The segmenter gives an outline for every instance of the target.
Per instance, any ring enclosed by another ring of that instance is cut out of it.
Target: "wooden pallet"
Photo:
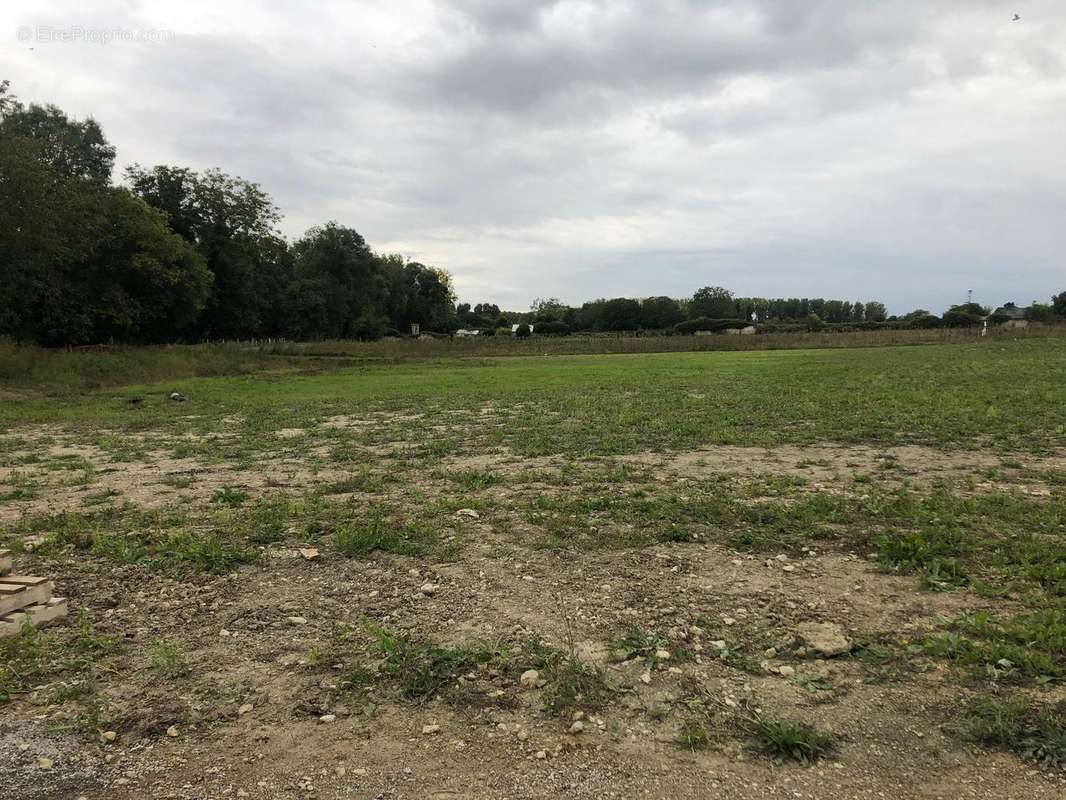
[[[41,577],[10,574],[12,566],[11,553],[6,550],[0,550],[0,636],[17,634],[25,622],[39,626],[67,615],[68,605],[64,598],[53,597],[54,586],[51,580]]]

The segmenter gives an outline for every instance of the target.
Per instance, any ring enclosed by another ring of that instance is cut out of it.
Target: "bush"
[[[532,332],[528,324],[524,324],[519,325],[515,332],[515,336],[519,338],[526,338],[530,336]]]
[[[566,323],[559,321],[548,321],[537,323],[534,328],[534,332],[538,335],[570,335],[572,331],[571,327]]]
[[[679,335],[691,335],[698,331],[707,331],[720,332],[730,328],[743,328],[751,323],[737,319],[715,319],[704,317],[700,317],[679,323],[673,327],[673,333]]]

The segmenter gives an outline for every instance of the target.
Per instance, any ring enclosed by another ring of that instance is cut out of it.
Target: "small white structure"
[[[756,333],[756,329],[754,325],[749,325],[742,328],[729,328],[724,331],[728,335],[753,335]]]
[[[460,329],[455,332],[455,337],[460,338],[471,337],[480,335],[480,331],[476,329]]]

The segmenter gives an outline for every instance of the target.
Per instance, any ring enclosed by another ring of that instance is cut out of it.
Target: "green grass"
[[[776,761],[793,761],[803,764],[809,764],[832,753],[835,748],[835,737],[828,733],[820,731],[809,725],[760,716],[750,723],[749,733],[753,738],[758,752]]]
[[[494,655],[494,650],[481,646],[448,648],[414,637],[395,633],[379,626],[368,625],[368,630],[375,639],[382,658],[378,671],[379,676],[395,685],[402,699],[415,702],[425,702],[441,692],[452,687],[464,673],[491,660]],[[366,680],[366,673],[349,673],[349,680],[354,676]]]
[[[954,728],[955,733],[964,740],[987,747],[1012,752],[1024,760],[1031,761],[1050,769],[1066,769],[1066,702],[1060,702],[1055,706],[1035,702],[1024,696],[1005,696],[990,695],[975,697],[968,706],[962,719]]]
[[[972,447],[1046,449],[1062,442],[1066,426],[1066,338],[1055,337],[867,350],[803,350],[731,353],[679,353],[600,356],[561,356],[550,359],[510,358],[372,365],[313,374],[281,373],[190,379],[181,383],[190,403],[147,402],[133,411],[125,400],[104,389],[76,399],[15,399],[0,406],[0,425],[30,422],[82,423],[122,431],[164,426],[189,430],[217,429],[217,420],[232,414],[244,415],[237,448],[265,449],[278,443],[271,433],[284,427],[308,428],[327,416],[416,407],[476,411],[490,401],[501,413],[456,420],[454,434],[429,428],[437,421],[432,412],[388,431],[437,453],[472,450],[496,441],[523,455],[613,453],[692,447],[714,443],[766,445],[823,441],[956,444]],[[130,386],[125,392],[154,397],[167,389],[164,384]],[[1039,383],[1025,379],[1040,374]],[[780,402],[787,386],[788,402]]]

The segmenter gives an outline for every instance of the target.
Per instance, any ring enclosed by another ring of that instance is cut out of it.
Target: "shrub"
[[[698,331],[709,331],[720,332],[730,328],[742,328],[750,324],[744,320],[732,319],[714,319],[706,317],[700,317],[679,323],[672,328],[674,333],[680,335],[691,335]]]
[[[569,335],[572,331],[571,327],[564,322],[558,321],[546,321],[537,323],[534,330],[537,335]]]

